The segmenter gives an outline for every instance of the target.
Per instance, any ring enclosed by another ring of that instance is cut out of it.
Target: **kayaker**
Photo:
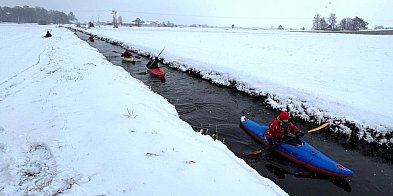
[[[159,60],[158,57],[154,57],[150,59],[150,60],[146,65],[147,68],[149,69],[158,68],[158,64]]]
[[[289,132],[289,131],[293,134],[298,138],[304,135],[304,133],[301,133],[298,128],[290,122],[289,121],[289,115],[288,113],[284,111],[280,113],[278,117],[272,120],[266,132],[265,136],[271,146],[283,141],[285,141],[288,136]]]
[[[121,57],[127,58],[131,58],[132,56],[132,55],[128,49],[126,49],[121,55]]]

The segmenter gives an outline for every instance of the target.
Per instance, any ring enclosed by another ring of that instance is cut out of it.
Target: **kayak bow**
[[[163,69],[159,68],[152,68],[147,70],[150,75],[157,77],[161,79],[165,79],[165,73]]]

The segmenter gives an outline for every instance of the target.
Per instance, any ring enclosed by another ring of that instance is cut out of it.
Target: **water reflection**
[[[272,164],[265,164],[265,168],[275,176],[276,178],[281,179],[285,179],[285,175],[290,175],[294,176],[298,178],[303,178],[322,179],[327,179],[335,185],[340,188],[347,192],[351,192],[353,190],[352,189],[347,179],[341,179],[331,178],[317,174],[313,173],[305,173],[297,171],[289,171],[287,170]]]

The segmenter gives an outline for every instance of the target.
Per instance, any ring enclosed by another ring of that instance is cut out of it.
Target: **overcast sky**
[[[369,23],[369,28],[374,28],[374,25],[393,26],[393,0],[239,0],[235,1],[231,0],[0,0],[0,6],[20,6],[27,5],[31,7],[39,6],[49,10],[58,10],[68,14],[71,10],[81,22],[96,21],[111,21],[112,15],[112,10],[117,10],[117,15],[122,17],[124,21],[131,21],[138,17],[145,21],[148,20],[163,22],[170,21],[177,24],[204,24],[220,26],[229,26],[233,24],[236,26],[269,27],[276,27],[282,25],[287,28],[298,28],[302,27],[311,28],[314,15],[318,13],[327,18],[330,13],[335,13],[337,17],[338,22],[343,18],[353,18],[357,15]]]

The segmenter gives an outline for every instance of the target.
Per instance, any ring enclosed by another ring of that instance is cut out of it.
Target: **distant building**
[[[158,27],[160,23],[155,21],[145,21],[145,23],[141,26],[154,27]]]

